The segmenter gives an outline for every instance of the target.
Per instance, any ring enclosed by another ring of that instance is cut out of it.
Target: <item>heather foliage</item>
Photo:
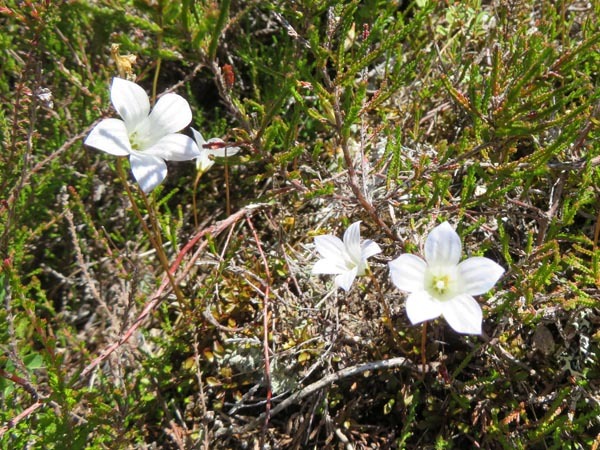
[[[600,176],[599,3],[578,1],[268,1],[3,1],[0,11],[0,449],[387,448],[595,449],[600,447],[600,310]],[[122,97],[110,96],[115,78]]]

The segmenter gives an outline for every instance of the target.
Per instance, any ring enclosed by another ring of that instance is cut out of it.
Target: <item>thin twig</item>
[[[266,400],[264,416],[264,421],[261,438],[263,444],[265,438],[270,416],[272,392],[271,384],[270,365],[269,334],[269,300],[271,280],[271,276],[268,262],[264,253],[257,233],[249,217],[245,218],[251,230],[264,265],[266,279],[264,284],[265,288],[263,298],[263,348],[265,364],[265,379],[267,391],[266,396]]]
[[[88,265],[85,260],[79,242],[79,240],[74,221],[73,213],[72,212],[68,205],[68,196],[65,191],[65,194],[61,196],[61,201],[65,212],[64,216],[67,222],[69,231],[75,252],[76,259],[84,279],[90,292],[98,304],[105,310],[107,314],[114,322],[115,318],[107,304],[102,297],[97,289],[93,279],[88,270]]]
[[[351,377],[365,372],[370,371],[400,367],[406,367],[412,370],[423,371],[408,359],[403,357],[397,357],[386,360],[381,360],[345,368],[334,373],[326,376],[301,390],[293,394],[270,411],[271,418],[291,405],[328,386],[345,378]],[[253,429],[265,419],[267,413],[264,413],[247,425],[243,427],[241,431],[249,431]],[[436,368],[438,364],[432,363],[425,367],[426,371]]]
[[[158,98],[167,93],[173,92],[175,91],[194,78],[202,68],[206,67],[204,63],[201,62],[196,65],[190,73],[189,73],[180,81],[171,86],[158,96]]]
[[[377,278],[373,272],[369,268],[368,274],[373,285],[377,293],[381,300],[381,303],[383,307],[385,316],[384,320],[384,324],[388,329],[392,340],[395,345],[402,350],[405,354],[408,353],[402,346],[401,342],[398,339],[398,334],[395,330],[392,317],[393,317],[392,312],[387,301],[380,284]]]
[[[46,398],[45,396],[39,394],[35,388],[30,381],[16,375],[12,373],[8,372],[1,368],[0,369],[0,377],[11,381],[14,383],[19,385],[35,399]]]
[[[207,417],[207,410],[204,387],[204,383],[202,379],[202,372],[200,364],[199,344],[198,339],[197,333],[194,333],[194,340],[193,345],[195,366],[196,370],[196,375],[198,382],[199,394],[199,398],[202,416],[203,418]],[[209,445],[208,434],[209,436],[209,429],[205,420],[202,420],[202,428],[204,440],[204,444],[206,449],[210,448]]]
[[[213,61],[208,65],[215,76],[216,85],[220,96],[229,112],[237,119],[237,121],[249,135],[254,134],[251,124],[246,117],[235,104],[226,86],[221,69],[216,61]]]
[[[46,404],[43,400],[38,400],[12,419],[8,421],[8,423],[0,428],[0,438],[10,429],[17,425],[21,421],[26,418],[38,409]]]
[[[329,86],[333,91],[333,109],[336,123],[336,127],[339,141],[343,153],[344,159],[348,172],[348,183],[354,195],[360,204],[371,217],[393,241],[399,241],[398,237],[380,217],[372,204],[365,196],[359,186],[358,177],[350,151],[348,141],[343,132],[344,122],[343,124],[344,116],[341,109],[340,102],[341,89],[337,86]],[[324,79],[328,80],[328,76]]]

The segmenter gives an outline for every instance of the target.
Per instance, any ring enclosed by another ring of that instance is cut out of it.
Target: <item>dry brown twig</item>
[[[344,115],[341,108],[341,88],[334,84],[326,70],[323,70],[323,76],[326,85],[330,91],[333,99],[333,110],[335,121],[335,126],[340,146],[343,154],[344,160],[348,173],[348,183],[357,201],[375,222],[385,233],[386,235],[394,241],[399,241],[399,238],[380,217],[372,203],[366,198],[359,186],[359,179],[350,151],[348,144],[348,140],[345,136],[343,131],[344,125]]]
[[[401,357],[398,357],[389,359],[376,361],[344,368],[334,373],[328,375],[296,392],[275,407],[270,412],[270,419],[293,404],[298,402],[312,394],[338,381],[369,371],[388,369],[399,367],[406,367],[412,370],[420,372],[436,370],[439,364],[434,362],[430,363],[423,368],[415,364],[407,358]],[[266,412],[265,412],[248,424],[240,429],[239,432],[247,432],[252,430],[267,418]]]
[[[261,441],[264,445],[265,438],[270,416],[272,391],[271,385],[269,335],[269,300],[271,281],[271,277],[268,262],[262,248],[255,228],[249,217],[245,218],[251,230],[254,238],[260,255],[264,265],[266,281],[263,296],[263,347],[265,366],[265,379],[267,391],[264,417],[265,418],[262,430]]]

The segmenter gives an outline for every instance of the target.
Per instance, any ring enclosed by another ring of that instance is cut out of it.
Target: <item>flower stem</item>
[[[423,324],[422,332],[421,337],[421,357],[422,369],[422,373],[425,374],[426,364],[427,364],[426,353],[426,345],[427,327],[428,321],[424,321]]]
[[[230,196],[229,177],[229,168],[227,158],[225,158],[224,170],[226,193],[226,215],[228,218],[231,214]],[[226,157],[226,152],[225,155]]]
[[[192,204],[195,228],[197,229],[199,227],[199,223],[197,207],[197,190],[200,179],[202,177],[203,173],[202,171],[198,171],[198,172],[194,181],[193,187]]]
[[[374,287],[381,299],[381,302],[383,306],[385,315],[384,324],[388,328],[392,338],[393,343],[399,348],[406,354],[407,352],[402,346],[400,342],[398,341],[397,334],[393,325],[392,318],[392,314],[388,304],[382,291],[379,282],[373,272],[369,269],[366,270],[368,274]]]
[[[124,186],[133,208],[134,212],[141,224],[158,256],[160,262],[167,275],[170,284],[179,302],[183,305],[184,297],[175,280],[169,268],[169,263],[162,245],[162,239],[160,235],[160,231],[154,208],[155,206],[150,204],[147,197],[140,188],[140,192],[146,206],[151,221],[152,231],[147,225],[137,205],[135,198],[132,193],[122,164],[122,158],[117,158],[117,168],[118,174]]]
[[[158,56],[156,62],[156,66],[153,79],[152,90],[152,104],[154,105],[156,101],[156,97],[157,87],[159,75],[161,68],[162,59],[160,55],[160,51],[162,46],[163,38],[163,2],[159,1],[158,6],[159,11],[158,14],[158,18],[160,30],[157,35],[157,52]]]

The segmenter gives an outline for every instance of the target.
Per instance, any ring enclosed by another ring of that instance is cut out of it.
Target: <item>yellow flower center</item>
[[[434,276],[432,282],[432,286],[434,290],[435,290],[441,295],[445,294],[445,293],[449,286],[450,282],[448,274],[443,276],[439,276],[439,277]]]
[[[139,143],[139,137],[137,131],[135,131],[131,133],[129,137],[132,149],[135,150],[140,150],[141,148],[140,144]]]
[[[425,288],[429,294],[437,300],[444,301],[454,298],[460,291],[460,282],[456,267],[434,267],[428,269],[425,276]]]

